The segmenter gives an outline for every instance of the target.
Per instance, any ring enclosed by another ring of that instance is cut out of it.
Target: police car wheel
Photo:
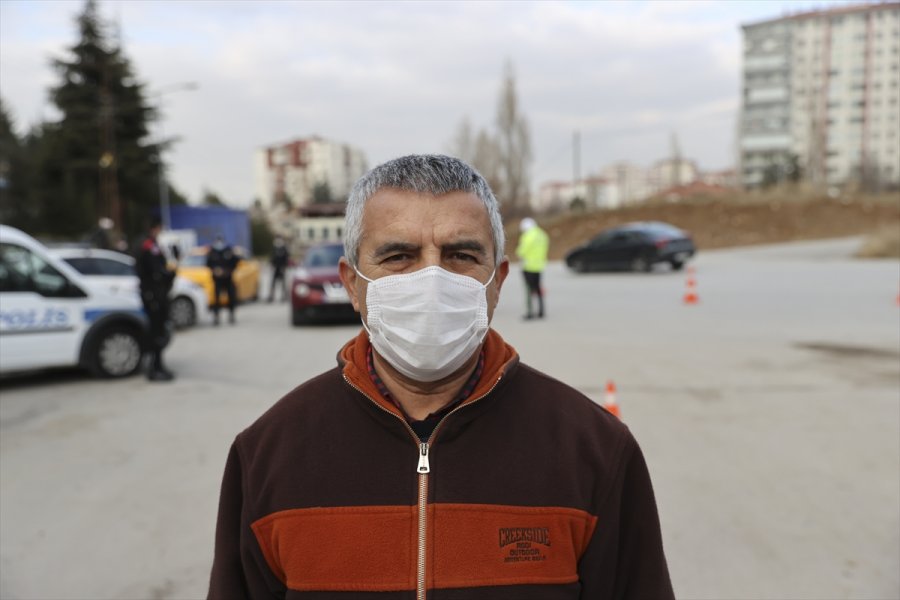
[[[92,371],[102,377],[124,377],[132,374],[140,367],[142,355],[141,340],[135,332],[125,328],[113,327],[103,332],[98,339],[92,353]]]
[[[188,297],[180,296],[172,301],[170,308],[170,317],[172,322],[176,328],[181,329],[193,326],[196,322],[197,317],[196,313],[196,309],[193,302]]]

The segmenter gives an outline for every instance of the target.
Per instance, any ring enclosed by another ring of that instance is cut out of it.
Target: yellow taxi
[[[259,261],[251,258],[246,258],[246,253],[241,247],[235,246],[233,250],[239,261],[233,275],[235,286],[237,303],[258,299],[259,294],[260,266]],[[177,274],[190,280],[201,286],[205,291],[210,305],[214,305],[214,285],[211,271],[206,265],[206,258],[209,248],[204,246],[193,250],[179,262]],[[222,305],[227,304],[227,297],[223,293],[219,300]]]

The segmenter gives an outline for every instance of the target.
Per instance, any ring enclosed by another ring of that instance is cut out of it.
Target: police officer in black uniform
[[[233,274],[239,260],[231,246],[227,245],[222,235],[217,235],[215,240],[207,255],[207,267],[211,269],[213,278],[215,295],[213,307],[214,315],[214,325],[219,325],[220,296],[224,291],[227,295],[230,320],[231,325],[235,323],[236,290],[233,279]]]
[[[152,381],[171,381],[175,376],[163,365],[162,352],[170,341],[171,329],[169,322],[169,295],[176,273],[168,267],[166,258],[157,242],[157,237],[161,230],[161,223],[155,219],[151,224],[148,236],[141,245],[136,262],[136,268],[140,283],[141,298],[150,323],[149,339],[147,345],[147,378]]]
[[[270,263],[272,267],[272,277],[268,300],[269,303],[273,302],[275,293],[276,285],[281,289],[281,301],[287,300],[287,290],[285,278],[285,272],[289,264],[290,258],[286,243],[279,235],[274,241]]]

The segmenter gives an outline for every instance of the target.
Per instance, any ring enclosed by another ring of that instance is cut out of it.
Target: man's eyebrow
[[[416,245],[411,243],[399,242],[388,242],[376,248],[373,253],[373,256],[377,258],[396,252],[415,252],[420,248]]]
[[[446,244],[441,247],[443,252],[451,252],[463,250],[473,251],[483,255],[487,255],[487,251],[484,245],[480,242],[476,240],[462,240],[452,243]]]

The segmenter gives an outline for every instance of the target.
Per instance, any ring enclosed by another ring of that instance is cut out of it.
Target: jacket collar
[[[358,335],[347,343],[340,351],[337,358],[344,377],[351,385],[369,397],[385,409],[403,418],[401,411],[391,402],[383,397],[369,375],[367,365],[367,354],[370,344],[367,332],[363,328]],[[484,371],[473,391],[462,404],[463,405],[481,397],[491,390],[518,362],[518,354],[512,346],[506,343],[495,330],[489,329],[483,345],[485,357]]]

